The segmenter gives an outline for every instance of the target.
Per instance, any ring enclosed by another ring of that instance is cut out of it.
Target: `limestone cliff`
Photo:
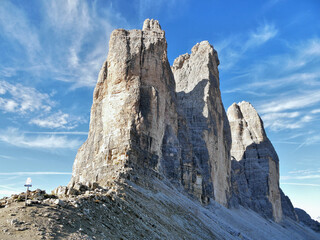
[[[134,173],[147,171],[152,172],[161,168],[162,149],[162,143],[165,133],[167,138],[174,139],[164,148],[170,148],[173,155],[180,154],[174,145],[177,132],[177,119],[174,88],[175,84],[167,57],[167,45],[164,32],[156,20],[145,20],[142,30],[133,30],[129,31],[121,29],[113,31],[110,38],[108,58],[101,69],[96,87],[94,91],[93,101],[88,139],[79,150],[74,163],[72,178],[70,185],[79,182],[88,186],[96,183],[102,186],[107,186],[111,183],[122,178],[134,178],[138,182],[138,177]]]
[[[189,187],[198,188],[197,193],[204,197],[211,197],[221,204],[227,205],[229,196],[230,180],[230,158],[231,136],[228,122],[222,102],[219,86],[219,75],[218,68],[219,62],[217,53],[211,45],[206,41],[204,41],[195,45],[192,49],[191,54],[185,54],[179,57],[175,60],[172,68],[176,84],[176,89],[178,100],[178,108],[180,112],[186,119],[186,130],[184,133],[190,141],[192,150],[192,154],[189,161],[184,164],[184,168],[189,168],[191,173],[183,175],[183,182]],[[197,179],[195,185],[191,183],[193,178]]]
[[[221,98],[219,87],[219,75],[217,67],[219,63],[216,52],[208,42],[203,42],[195,46],[186,64],[175,62],[173,69],[175,71],[178,94],[177,99],[175,80],[167,58],[167,45],[164,32],[157,21],[147,19],[144,23],[142,30],[125,30],[121,29],[113,31],[110,38],[108,57],[101,70],[94,93],[88,139],[79,150],[74,163],[72,178],[69,187],[79,183],[89,186],[96,184],[105,187],[111,186],[114,182],[129,180],[142,185],[148,184],[148,177],[164,177],[177,186],[184,189],[204,203],[208,203],[211,198],[224,205],[228,204],[230,181],[230,163],[229,159],[230,143],[230,132]]]
[[[232,163],[232,177],[233,195],[241,205],[249,207],[267,217],[272,218],[279,223],[282,218],[281,195],[279,185],[279,159],[271,143],[267,137],[263,126],[263,122],[256,111],[250,103],[246,102],[231,105],[228,110],[228,115],[232,136],[232,145],[231,149]]]
[[[160,180],[164,183],[197,198],[202,203],[209,204],[210,198],[225,206],[241,205],[250,208],[268,218],[280,221],[283,215],[297,221],[297,216],[290,201],[279,188],[279,162],[278,157],[264,130],[262,121],[253,107],[248,103],[233,104],[226,115],[221,98],[218,67],[219,63],[217,53],[209,43],[204,41],[195,45],[189,54],[179,55],[171,68],[167,58],[167,45],[165,34],[157,20],[146,19],[141,30],[129,30],[119,29],[112,32],[110,39],[108,56],[100,71],[97,84],[94,91],[88,138],[78,151],[73,168],[72,178],[68,187],[60,188],[57,195],[69,195],[78,194],[89,189],[95,189],[99,186],[104,188],[118,189],[119,184],[128,186],[132,184],[159,191],[151,182]]]

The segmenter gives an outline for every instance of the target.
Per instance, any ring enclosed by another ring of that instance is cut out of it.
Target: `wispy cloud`
[[[0,80],[0,97],[0,109],[6,112],[17,112],[23,114],[28,112],[41,111],[45,111],[47,112],[51,110],[52,106],[54,106],[55,102],[51,100],[49,95],[45,93],[40,92],[34,88],[25,86],[19,83],[15,85],[3,80]]]
[[[314,134],[316,135],[307,136],[305,139],[296,149],[297,150],[303,147],[304,146],[306,146],[314,144],[320,143],[320,135],[318,134]]]
[[[20,54],[26,55],[28,57],[16,58],[7,66],[0,66],[0,71],[4,71],[10,67],[10,73],[5,75],[9,77],[16,71],[24,71],[36,77],[45,75],[51,79],[70,83],[71,88],[84,87],[88,87],[92,88],[95,85],[99,70],[105,59],[107,54],[108,48],[107,40],[110,34],[117,24],[125,22],[125,19],[111,7],[100,8],[98,1],[81,1],[77,0],[71,1],[58,0],[56,1],[43,1],[38,7],[42,10],[39,16],[41,23],[41,28],[27,18],[24,10],[17,5],[7,2],[3,2],[0,7],[0,26],[2,30],[0,32],[10,44],[14,40],[23,47]]]
[[[320,73],[319,69],[320,59],[320,38],[314,38],[288,44],[285,40],[282,40],[283,46],[283,53],[281,54],[268,56],[260,59],[250,66],[246,66],[245,70],[239,72],[237,79],[231,79],[233,88],[225,90],[222,93],[238,93],[250,95],[255,98],[253,103],[264,121],[266,127],[273,131],[280,131],[288,129],[302,129],[319,120],[319,116],[320,92]],[[265,38],[261,36],[261,42],[269,36],[273,36],[272,31],[268,35],[266,30]],[[306,142],[310,142],[311,135],[305,135]]]
[[[24,12],[13,4],[8,1],[2,1],[0,5],[0,25],[2,30],[1,32],[11,39],[15,41],[23,47],[26,51],[30,61],[33,62],[36,55],[40,52],[41,48],[40,40],[35,27],[31,23],[26,16]]]
[[[0,176],[16,176],[33,175],[70,175],[73,173],[69,172],[0,172]]]
[[[235,35],[223,40],[215,45],[215,48],[218,50],[221,63],[221,69],[226,70],[230,69],[232,67],[245,56],[245,53],[250,50],[258,47],[264,44],[275,37],[278,33],[278,29],[272,24],[266,23],[258,27],[255,31],[249,32],[245,37],[241,36],[237,36]]]
[[[31,119],[28,123],[33,124],[41,127],[53,129],[53,128],[68,129],[72,129],[78,126],[79,123],[83,123],[87,121],[86,120],[79,117],[70,116],[69,114],[58,111],[58,112],[45,117],[40,117]]]
[[[32,87],[25,86],[21,84],[12,84],[4,80],[0,80],[0,109],[5,113],[15,113],[19,115],[25,119],[32,118],[29,120],[29,124],[36,125],[43,128],[58,129],[72,129],[78,126],[79,124],[88,122],[87,120],[81,117],[74,116],[68,113],[64,113],[60,110],[55,110],[55,106],[57,105],[56,101],[52,100],[52,94],[45,93],[41,92],[36,89]]]
[[[27,136],[24,132],[20,132],[17,128],[10,128],[0,132],[0,141],[4,142],[11,145],[24,148],[29,148],[52,149],[59,149],[57,148],[66,149],[75,149],[80,146],[82,142],[78,139],[71,139],[64,136],[49,135],[45,136],[41,135],[35,136]]]
[[[285,176],[281,176],[280,179],[283,180],[316,180],[320,179],[320,169],[299,169],[301,170],[297,170],[288,172],[289,175]],[[304,183],[298,183],[301,184],[306,184]],[[319,185],[320,185],[320,184],[316,184]]]
[[[32,134],[38,134],[53,135],[88,135],[88,132],[27,132],[25,133]],[[0,156],[1,158],[1,154]]]
[[[251,48],[259,46],[265,43],[276,36],[278,32],[274,25],[270,24],[265,24],[261,26],[255,31],[250,33],[248,40],[245,43],[243,49],[245,51]]]
[[[282,181],[281,185],[287,185],[302,186],[307,186],[316,187],[320,187],[320,184],[305,183],[291,183],[293,182],[288,183],[284,182],[284,184]]]
[[[320,174],[316,174],[314,175],[295,176],[281,176],[281,180],[298,179],[296,180],[300,179],[298,180],[311,179],[320,179]]]

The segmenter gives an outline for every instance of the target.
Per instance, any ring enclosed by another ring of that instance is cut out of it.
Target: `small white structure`
[[[30,177],[29,178],[28,177],[24,186],[27,187],[25,198],[25,206],[27,206],[27,196],[29,191],[29,187],[32,187],[32,181]]]

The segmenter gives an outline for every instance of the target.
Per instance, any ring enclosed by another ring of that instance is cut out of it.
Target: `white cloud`
[[[276,36],[278,32],[274,25],[270,24],[264,24],[264,25],[259,27],[256,31],[251,33],[249,37],[249,38],[244,45],[244,50],[248,50],[247,49],[259,46],[265,43]]]
[[[127,25],[126,20],[117,12],[112,8],[112,4],[104,3],[108,6],[101,8],[99,1],[81,1],[77,0],[71,1],[58,0],[56,1],[44,1],[39,4],[41,27],[35,26],[33,22],[28,19],[23,9],[18,6],[8,2],[0,5],[0,26],[3,30],[7,41],[14,40],[24,47],[26,57],[16,58],[11,62],[10,67],[0,66],[0,71],[6,73],[4,76],[10,77],[17,71],[23,71],[37,77],[44,75],[53,80],[68,82],[73,88],[82,87],[88,87],[92,88],[95,84],[97,79],[100,67],[106,58],[108,49],[108,39],[113,29],[116,29],[116,24]]]
[[[320,102],[320,91],[315,91],[305,92],[302,94],[294,97],[290,96],[289,96],[285,98],[280,98],[264,104],[262,104],[259,107],[260,114],[261,113],[280,112],[285,110],[289,110],[305,108],[306,107],[311,106]]]
[[[230,69],[232,67],[244,57],[246,52],[250,50],[258,47],[264,44],[275,37],[278,32],[277,28],[272,24],[265,23],[264,25],[259,26],[256,30],[249,33],[244,37],[235,35],[225,39],[220,42],[218,42],[215,46],[219,53],[220,62],[221,62],[220,68],[224,70]]]
[[[75,149],[80,146],[82,142],[78,139],[71,139],[64,136],[49,135],[45,136],[41,135],[42,136],[27,136],[24,132],[20,132],[17,128],[8,128],[7,130],[0,132],[0,141],[4,142],[8,144],[23,148],[29,148],[52,149],[59,149],[57,148],[66,149]]]
[[[319,144],[320,142],[320,135],[316,134],[317,135],[312,135],[305,138],[304,142],[299,145],[296,149],[297,150],[304,146],[312,145],[315,144]]]
[[[35,175],[70,175],[73,173],[69,172],[0,172],[0,176],[14,176]]]
[[[37,53],[39,53],[41,48],[39,37],[36,30],[28,20],[26,16],[23,11],[8,1],[1,1],[0,8],[0,25],[3,32],[9,38],[14,40],[24,47],[28,54],[30,58],[29,60],[33,61]]]
[[[58,111],[58,112],[45,117],[34,118],[29,121],[30,124],[32,124],[45,128],[51,128],[51,129],[55,128],[68,129],[72,129],[78,126],[79,122],[80,123],[86,122],[84,120],[79,117],[74,117],[60,111]]]
[[[287,185],[302,186],[307,186],[316,187],[320,187],[320,184],[305,183],[289,183],[283,182],[285,183],[281,183],[281,185]]]
[[[88,135],[88,132],[27,132],[25,133],[38,134],[53,135]],[[1,158],[1,154],[0,156]]]
[[[311,179],[311,180],[314,179],[320,179],[320,174],[313,174],[315,175],[311,175],[297,176],[283,176],[279,177],[282,179],[280,180],[285,180],[294,179],[298,180]]]
[[[24,86],[20,84],[16,84],[14,85],[0,79],[0,95],[7,94],[3,97],[0,97],[0,109],[6,112],[17,112],[21,114],[24,114],[28,112],[43,111],[47,112],[51,110],[52,106],[54,106],[55,102],[51,100],[48,94],[40,92],[34,88]]]
[[[320,109],[315,109],[310,112],[313,114],[315,114],[320,113]]]

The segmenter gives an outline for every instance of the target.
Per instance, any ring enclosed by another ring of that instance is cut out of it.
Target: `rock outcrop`
[[[292,203],[288,196],[285,195],[281,189],[280,188],[281,200],[281,204],[283,216],[288,217],[295,221],[298,221],[298,217],[296,213]]]
[[[271,143],[267,137],[263,126],[263,122],[256,111],[250,103],[246,102],[242,102],[238,104],[234,103],[228,110],[228,115],[232,136],[232,145],[231,149],[232,163],[232,177],[233,195],[241,205],[249,207],[263,215],[269,218],[273,218],[278,223],[282,218],[281,197],[279,185],[279,159]]]
[[[185,55],[177,59],[173,67],[176,77],[178,96],[177,100],[175,80],[167,58],[167,45],[164,32],[157,21],[148,19],[144,23],[142,30],[132,30],[128,31],[121,29],[112,32],[109,45],[109,52],[107,60],[102,67],[94,93],[88,139],[79,150],[74,163],[72,179],[69,185],[70,190],[77,182],[92,188],[93,183],[103,187],[109,187],[115,182],[129,180],[142,185],[148,184],[148,177],[165,177],[174,184],[185,189],[204,203],[208,203],[211,198],[224,205],[228,204],[230,181],[230,163],[229,159],[230,143],[230,132],[221,98],[219,87],[218,59],[216,52],[208,42],[199,43],[192,49],[192,53],[184,63],[180,61]],[[192,106],[187,105],[194,102]]]
[[[253,107],[248,103],[233,104],[228,110],[228,117],[225,111],[221,98],[218,67],[219,63],[217,53],[207,41],[196,44],[190,53],[179,56],[171,68],[167,58],[167,45],[165,34],[157,20],[146,19],[141,30],[129,30],[119,29],[112,32],[110,39],[108,56],[100,71],[97,84],[94,91],[91,112],[88,139],[79,149],[74,163],[72,177],[68,187],[59,187],[53,192],[57,197],[81,196],[85,193],[99,189],[107,189],[124,197],[132,186],[155,192],[160,192],[168,187],[195,197],[202,203],[209,205],[211,199],[227,207],[239,205],[252,209],[265,217],[273,219],[278,222],[285,216],[297,222],[297,217],[289,198],[285,196],[279,187],[279,162],[278,157],[264,130],[262,121]]]
[[[304,210],[299,208],[295,208],[295,211],[298,217],[299,221],[308,226],[312,229],[317,232],[320,232],[320,224],[319,222],[312,219]]]
[[[89,134],[87,140],[79,150],[74,163],[72,179],[69,186],[79,182],[90,187],[93,183],[97,183],[101,186],[109,186],[113,182],[125,178],[138,181],[137,173],[151,174],[160,170],[163,164],[162,153],[164,151],[178,159],[179,149],[176,148],[177,124],[176,102],[174,90],[175,84],[167,57],[167,45],[164,32],[156,20],[145,20],[142,30],[133,30],[129,31],[121,29],[113,31],[110,38],[108,57],[101,70],[94,93]],[[162,146],[164,137],[168,139],[166,146]],[[179,175],[179,171],[174,174]]]
[[[175,60],[172,68],[176,84],[176,89],[178,100],[178,105],[179,113],[185,117],[186,121],[186,131],[182,134],[190,140],[191,148],[190,158],[184,158],[184,169],[190,169],[189,173],[183,170],[183,182],[189,187],[197,188],[202,197],[211,197],[223,205],[227,205],[229,197],[230,179],[230,156],[231,138],[230,129],[222,101],[219,86],[219,75],[218,68],[219,62],[217,53],[211,45],[206,41],[204,41],[195,45],[192,49],[191,54],[185,54],[179,57]],[[191,181],[195,178],[197,179],[195,183],[196,187]],[[190,152],[189,148],[183,147]]]

